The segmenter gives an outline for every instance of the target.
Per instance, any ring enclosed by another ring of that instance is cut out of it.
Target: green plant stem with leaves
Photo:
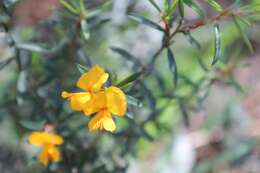
[[[19,128],[29,130],[42,130],[46,123],[52,124],[57,132],[64,137],[65,142],[61,149],[63,160],[56,165],[47,167],[45,172],[70,172],[73,168],[79,172],[84,172],[84,167],[89,167],[90,172],[97,173],[126,172],[128,166],[127,161],[128,155],[136,155],[136,145],[141,138],[151,141],[158,139],[162,133],[172,133],[175,127],[170,121],[181,117],[187,129],[190,124],[189,113],[193,111],[200,110],[203,106],[203,102],[208,95],[212,85],[217,83],[233,85],[241,89],[234,79],[233,72],[238,62],[229,59],[224,63],[219,61],[223,55],[221,32],[225,31],[219,23],[226,19],[232,19],[242,37],[249,49],[253,50],[245,30],[252,18],[257,19],[260,5],[250,4],[243,6],[231,6],[224,9],[216,0],[205,0],[201,2],[211,6],[218,15],[206,18],[202,6],[198,5],[196,0],[163,0],[164,8],[160,7],[154,0],[148,0],[158,13],[159,21],[155,22],[145,17],[130,13],[137,1],[132,1],[128,8],[130,18],[140,23],[157,30],[162,33],[161,45],[153,53],[146,64],[142,63],[142,58],[137,58],[122,48],[111,47],[111,50],[117,53],[127,61],[132,63],[131,73],[120,81],[108,64],[106,67],[110,77],[103,89],[111,84],[123,90],[126,94],[128,110],[124,118],[116,122],[121,125],[115,133],[100,133],[96,134],[86,131],[86,127],[89,117],[80,117],[81,112],[72,112],[60,95],[61,90],[72,91],[75,87],[75,79],[86,72],[92,65],[92,61],[106,63],[114,60],[108,58],[101,44],[108,43],[105,39],[110,36],[98,25],[92,24],[101,22],[113,13],[111,9],[112,0],[99,2],[82,0],[75,1],[59,0],[63,8],[57,10],[61,13],[55,17],[54,22],[47,22],[42,24],[59,31],[53,38],[42,44],[45,48],[38,45],[42,41],[36,36],[32,36],[31,43],[13,43],[14,50],[26,52],[24,57],[34,62],[21,66],[19,54],[14,55],[18,65],[17,77],[11,79],[11,85],[16,84],[11,91],[4,89],[6,101],[0,105],[0,109],[13,116],[14,122]],[[209,68],[199,56],[197,60],[202,72],[196,80],[186,74],[182,74],[182,66],[176,64],[174,52],[172,48],[173,44],[179,44],[176,35],[182,33],[199,55],[204,54],[203,50],[204,46],[191,35],[193,31],[213,22],[212,30],[216,37],[212,36],[214,53],[212,64]],[[167,58],[169,70],[171,77],[167,76],[167,80],[171,78],[172,86],[166,86],[166,78],[156,66],[159,58]],[[187,20],[185,13],[184,6],[188,6],[197,13],[199,17],[195,22]],[[12,37],[12,26],[7,23],[1,23],[4,32]],[[11,18],[9,11],[13,8],[7,8],[1,1],[1,10]],[[175,113],[168,113],[170,118],[163,122],[160,118],[167,115],[163,112],[169,110]],[[0,70],[10,64],[12,59],[0,64]],[[123,166],[116,163],[119,159],[127,162]],[[127,25],[122,32],[131,24],[126,20]],[[29,73],[24,77],[24,69]],[[17,87],[22,83],[27,87]],[[25,89],[21,94],[18,88]],[[152,125],[152,131],[147,128]],[[89,58],[88,54],[96,58]],[[53,47],[53,42],[58,45]],[[21,132],[25,135],[28,131]],[[164,51],[166,56],[162,57]],[[97,40],[102,37],[102,41]]]
[[[188,33],[194,30],[204,26],[210,23],[217,22],[227,17],[231,17],[239,13],[234,9],[233,10],[233,6],[230,6],[222,11],[218,14],[208,19],[199,20],[193,24],[185,24],[184,26],[184,20],[183,18],[179,19],[179,22],[177,22],[177,26],[171,34],[171,30],[169,22],[164,15],[162,15],[163,25],[164,25],[163,29],[164,37],[163,35],[162,45],[156,52],[152,57],[150,61],[147,65],[142,67],[141,71],[143,75],[136,81],[132,87],[136,86],[142,80],[150,74],[153,69],[155,62],[163,51],[171,46],[174,42],[174,39],[173,41],[175,35],[181,33]],[[176,5],[179,1],[175,1],[175,2],[172,9],[175,9]]]

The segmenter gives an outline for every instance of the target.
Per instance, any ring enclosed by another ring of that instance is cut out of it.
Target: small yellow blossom
[[[104,83],[105,83],[109,76],[104,70],[104,69],[97,65],[96,65],[86,73],[81,76],[76,85],[87,92],[72,93],[62,92],[62,97],[66,98],[70,101],[70,105],[73,110],[79,111],[83,111],[86,116],[96,113],[96,115],[92,118],[88,124],[88,127],[91,131],[100,130],[114,131],[116,128],[114,121],[111,114],[122,116],[126,113],[127,106],[126,97],[122,90],[114,86],[101,90]]]
[[[72,109],[76,111],[80,111],[83,110],[83,105],[90,100],[91,100],[91,98],[94,93],[99,91],[104,83],[105,83],[109,76],[107,72],[106,74],[104,71],[104,69],[97,65],[95,65],[86,73],[81,76],[77,83],[77,86],[81,89],[85,91],[85,92],[74,93],[62,92],[62,97],[64,98],[68,98],[69,102],[70,100],[70,105]]]
[[[93,99],[87,104],[84,110],[85,115],[89,115],[93,113],[97,113],[90,121],[88,124],[88,128],[92,131],[100,130],[104,130],[113,132],[116,128],[112,115],[113,114],[120,116],[123,116],[126,112],[127,105],[126,101],[126,97],[122,90],[116,87],[112,86],[113,87],[110,87],[106,90],[95,95]]]
[[[103,68],[97,65],[95,65],[86,73],[81,76],[77,83],[77,86],[83,90],[85,90],[91,92],[96,92],[100,90],[103,85],[107,80],[109,76],[109,74],[105,72]]]
[[[59,135],[53,133],[42,131],[44,132],[38,131],[40,132],[33,132],[29,137],[29,142],[30,144],[40,146],[42,149],[38,157],[38,161],[44,165],[45,166],[47,166],[50,160],[51,161],[57,162],[61,160],[61,157],[60,152],[57,146],[63,144],[64,142],[63,137]]]

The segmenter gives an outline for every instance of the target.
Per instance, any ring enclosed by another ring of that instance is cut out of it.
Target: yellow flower
[[[95,92],[99,91],[104,83],[105,83],[109,76],[108,73],[105,73],[104,69],[101,67],[97,65],[95,65],[86,73],[81,76],[77,83],[77,86],[83,90],[85,90],[91,92]]]
[[[92,95],[88,92],[73,93],[69,93],[64,91],[63,93],[62,91],[62,97],[64,98],[68,98],[69,102],[70,100],[70,105],[73,110],[77,111],[81,111],[83,107],[84,104],[90,100],[91,96]]]
[[[77,83],[77,86],[81,89],[86,91],[84,92],[74,93],[62,92],[62,97],[64,98],[68,98],[68,99],[70,102],[71,108],[76,111],[80,111],[83,110],[83,105],[89,101],[92,97],[92,95],[99,91],[104,83],[105,83],[109,76],[108,73],[105,73],[104,69],[97,65],[95,65],[86,73],[81,76]]]
[[[76,85],[86,92],[72,93],[62,92],[62,97],[68,99],[73,110],[79,111],[83,111],[86,116],[96,113],[96,115],[92,118],[88,124],[88,126],[91,131],[100,130],[114,131],[116,128],[112,115],[113,114],[120,116],[123,116],[126,112],[127,106],[126,97],[122,90],[116,87],[112,86],[108,88],[101,91],[101,86],[105,83],[109,76],[108,73],[105,73],[104,69],[97,65],[96,65],[86,73],[81,76]]]
[[[53,133],[47,132],[33,132],[29,137],[29,142],[30,144],[40,146],[42,149],[38,157],[38,161],[44,165],[45,166],[47,166],[50,160],[56,162],[61,160],[60,152],[57,146],[63,144],[64,142],[63,137],[59,135]]]
[[[126,98],[126,97],[122,90],[116,87],[112,86],[113,87],[110,87],[106,90],[95,95],[91,101],[87,103],[84,107],[84,112],[87,116],[93,113],[97,113],[90,121],[88,124],[88,128],[92,131],[100,130],[104,130],[113,132],[116,128],[112,115],[113,114],[120,116],[123,116],[126,112],[127,105]]]

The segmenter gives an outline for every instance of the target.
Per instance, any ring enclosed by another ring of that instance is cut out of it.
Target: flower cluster
[[[38,157],[38,161],[41,163],[45,166],[47,166],[50,160],[51,161],[57,162],[61,160],[61,155],[59,150],[57,146],[63,144],[64,142],[63,137],[59,135],[50,132],[44,131],[36,131],[38,132],[33,132],[29,137],[29,142],[30,144],[40,146],[42,149]]]
[[[91,131],[102,130],[113,132],[117,128],[112,117],[112,114],[122,116],[126,113],[127,106],[126,97],[122,90],[118,87],[112,86],[105,88],[103,86],[110,74],[105,73],[104,69],[97,65],[95,65],[86,73],[81,76],[76,85],[85,92],[72,93],[62,92],[62,97],[68,99],[70,103],[71,108],[76,111],[83,111],[86,116],[94,114],[96,115],[89,121],[88,126]],[[41,131],[33,132],[29,137],[29,143],[33,145],[39,145],[42,149],[38,157],[38,161],[46,167],[50,161],[56,162],[61,160],[61,155],[59,150],[57,146],[64,143],[63,137],[47,130],[45,131]]]
[[[88,126],[89,130],[92,131],[100,130],[104,130],[112,132],[117,128],[112,117],[112,114],[116,115],[121,116],[125,115],[127,107],[126,97],[124,93],[120,88],[113,86],[106,88],[102,87],[107,80],[110,75],[104,71],[104,69],[97,65],[95,65],[86,73],[81,76],[77,83],[77,87],[85,91],[84,92],[70,93],[66,92],[62,92],[62,97],[68,99],[70,103],[71,108],[76,111],[83,111],[86,116],[94,114],[96,115],[89,121]]]

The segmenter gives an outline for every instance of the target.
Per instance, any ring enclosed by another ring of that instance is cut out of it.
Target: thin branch
[[[177,32],[188,32],[190,31],[206,25],[207,24],[212,23],[212,22],[221,20],[226,17],[230,16],[234,14],[234,11],[229,7],[219,14],[208,19],[201,20],[193,24],[184,26],[185,27],[180,28]]]

